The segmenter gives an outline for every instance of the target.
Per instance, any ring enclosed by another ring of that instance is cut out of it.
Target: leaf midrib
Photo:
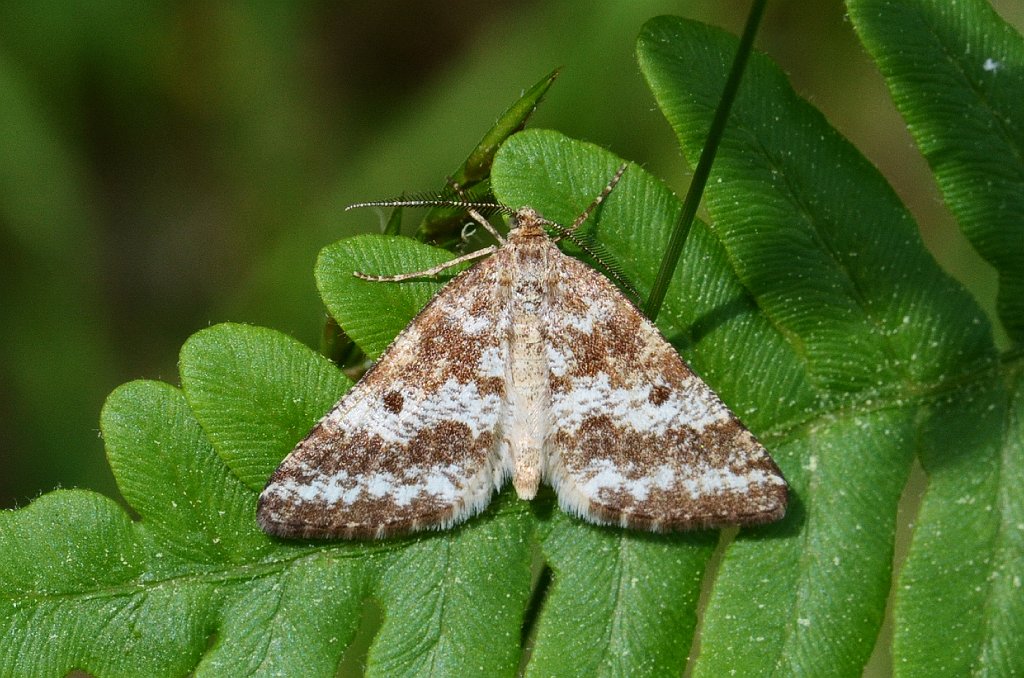
[[[303,559],[329,556],[333,558],[357,558],[366,557],[366,553],[353,553],[350,547],[340,546],[336,548],[325,548],[269,563],[256,563],[240,564],[230,568],[217,568],[159,578],[138,579],[114,585],[72,592],[46,593],[27,592],[18,596],[0,595],[0,601],[15,604],[29,602],[42,602],[73,599],[82,600],[91,600],[120,597],[131,594],[141,594],[153,589],[169,586],[179,586],[189,582],[210,583],[223,583],[238,580],[250,580],[282,573],[284,569],[292,567]]]
[[[913,405],[920,407],[941,399],[952,393],[1004,376],[1006,372],[1015,369],[1015,363],[1024,362],[1023,355],[1009,360],[986,356],[966,365],[954,375],[927,382],[891,382],[880,388],[858,391],[855,396],[833,401],[828,408],[823,407],[806,416],[794,416],[790,420],[759,432],[758,437],[762,440],[783,440],[804,429],[815,427],[823,421],[832,421],[847,417]]]

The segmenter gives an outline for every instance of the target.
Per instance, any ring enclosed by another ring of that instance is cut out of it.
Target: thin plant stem
[[[674,226],[659,270],[643,310],[647,317],[654,320],[662,307],[669,284],[677,266],[682,250],[690,230],[719,145],[746,66],[767,0],[755,0],[751,7],[740,43],[708,132],[707,138],[687,192],[679,218]]]

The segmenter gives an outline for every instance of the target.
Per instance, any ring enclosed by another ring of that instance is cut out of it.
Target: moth
[[[493,233],[499,244],[427,271],[388,278],[359,276],[382,281],[434,275],[454,263],[490,254],[446,284],[398,336],[364,377],[322,418],[276,469],[259,498],[257,520],[267,534],[294,538],[378,538],[456,525],[481,512],[509,477],[520,499],[534,499],[541,481],[552,485],[562,510],[593,523],[657,532],[767,523],[782,518],[787,507],[787,482],[766,450],[676,352],[653,325],[604,275],[559,250],[545,228],[574,233],[621,178],[625,165],[569,230],[552,223],[529,207],[512,210],[509,233],[505,239],[470,205],[470,213]]]

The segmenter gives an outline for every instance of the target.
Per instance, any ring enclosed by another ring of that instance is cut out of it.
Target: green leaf
[[[486,179],[489,175],[494,156],[502,143],[514,133],[523,129],[526,123],[542,100],[558,75],[559,68],[549,73],[524,92],[522,96],[499,117],[495,124],[484,136],[460,168],[453,176],[453,180],[462,185]]]
[[[521,509],[501,510],[506,503],[498,499],[488,518],[440,536],[372,544],[304,544],[272,540],[259,531],[254,518],[257,491],[236,477],[224,459],[249,460],[242,468],[276,464],[289,449],[281,449],[280,438],[309,425],[309,412],[325,410],[347,382],[318,355],[272,330],[225,324],[197,334],[181,352],[185,393],[160,382],[132,382],[113,392],[103,410],[102,430],[119,489],[141,519],[133,521],[111,501],[89,492],[65,491],[48,494],[22,510],[0,512],[0,638],[0,676],[63,676],[77,668],[98,676],[332,675],[363,620],[364,601],[373,596],[386,619],[366,660],[372,675],[422,675],[426,667],[447,674],[511,675],[519,661],[519,630],[530,584],[530,524]],[[203,424],[193,415],[192,402],[203,415]]]
[[[919,447],[943,443],[947,459],[977,453],[985,460],[985,446],[948,449],[949,440],[985,441],[987,421],[976,418],[979,382],[992,377],[996,362],[990,331],[975,304],[926,255],[909,215],[876,171],[807,104],[796,97],[776,67],[760,56],[752,60],[706,193],[706,206],[738,279],[779,334],[797,351],[818,403],[810,413],[779,406],[770,416],[783,435],[776,452],[797,496],[786,522],[763,531],[776,539],[740,540],[727,551],[707,607],[695,675],[762,672],[858,675],[872,648],[882,616],[888,586],[895,508],[911,456]],[[642,69],[689,158],[696,158],[736,40],[712,29],[677,19],[659,18],[646,25],[638,47]],[[989,566],[940,571],[947,585],[959,590],[981,586],[993,569]],[[954,527],[949,539],[978,544],[969,521]],[[932,618],[931,635],[952,646],[956,635],[936,629]],[[997,505],[991,482],[979,497]],[[968,548],[960,550],[960,562],[972,562]],[[963,416],[973,436],[962,437]],[[756,363],[749,378],[759,380]]]
[[[328,360],[319,356],[311,357],[308,349],[297,341],[277,332],[263,328],[223,323],[195,334],[183,346],[180,359],[181,378],[192,411],[228,468],[251,489],[260,491],[279,462],[352,384]],[[316,395],[309,398],[298,398],[304,392]]]
[[[1001,369],[993,366],[978,384],[968,384],[936,402],[923,430],[919,454],[930,483],[917,517],[917,525],[897,590],[893,650],[897,676],[1024,674],[1024,597],[1021,586],[1024,575],[1024,436],[1022,432],[1024,402],[1019,351],[1008,354]],[[848,2],[855,27],[885,77],[896,104],[935,175],[945,199],[967,237],[1000,274],[999,317],[1010,336],[1019,345],[1024,335],[1024,106],[1024,40],[981,1],[953,3],[917,1],[909,2]]]
[[[696,533],[682,537],[631,533],[585,525],[558,511],[546,518],[541,548],[554,573],[554,581],[537,624],[536,639],[526,676],[578,675],[595,676],[620,675],[678,675],[685,664],[696,619],[696,606],[704,568],[718,538],[715,532]]]
[[[102,425],[112,465],[125,498],[136,501],[142,520],[132,523],[120,508],[90,492],[71,492],[48,494],[24,510],[0,514],[1,554],[18,553],[22,563],[12,563],[4,577],[2,619],[4,643],[0,644],[2,675],[63,676],[76,667],[99,676],[181,676],[193,668],[203,653],[209,635],[216,630],[214,611],[225,599],[244,594],[253,580],[266,576],[266,568],[256,564],[272,546],[247,517],[252,499],[204,440],[179,391],[155,382],[132,382],[113,392],[103,410]],[[235,640],[224,635],[209,654],[214,657],[220,644]]]
[[[257,557],[268,541],[245,514],[250,494],[214,452],[178,390],[158,382],[134,382],[117,389],[107,401],[101,416],[101,426],[107,445],[108,459],[122,494],[141,517],[140,532],[146,542],[161,551],[152,565],[176,570],[182,563],[196,562],[211,563],[231,562]],[[139,454],[148,448],[149,454]]]
[[[134,382],[114,392],[104,409],[102,423],[112,467],[123,495],[143,517],[135,529],[148,546],[147,567],[132,584],[126,604],[137,605],[154,591],[173,588],[172,605],[157,605],[135,624],[152,625],[162,617],[168,625],[182,625],[181,631],[167,635],[167,654],[183,654],[191,663],[202,657],[196,675],[227,675],[240,670],[234,659],[244,657],[256,674],[294,665],[293,660],[321,671],[335,663],[343,648],[331,645],[328,633],[306,639],[282,633],[282,629],[321,628],[346,639],[354,635],[362,590],[360,569],[351,566],[320,573],[320,582],[312,574],[328,566],[313,559],[294,561],[293,549],[275,546],[253,523],[254,494],[235,478],[209,445],[180,392],[162,383]],[[256,624],[250,613],[254,607],[273,617],[274,625]],[[149,675],[179,675],[182,669],[153,667]],[[219,641],[203,656],[207,635],[217,632]],[[328,600],[318,584],[326,583],[331,594]],[[124,675],[136,675],[133,664],[128,663]],[[314,618],[309,609],[319,600]]]
[[[1016,344],[1024,343],[1024,39],[983,0],[964,0],[954,3],[938,0],[848,0],[853,25],[884,76],[895,103],[934,174],[949,208],[954,212],[963,231],[982,256],[996,268],[1000,277],[998,304],[1000,319]]]
[[[181,631],[164,622],[131,629],[133,618],[144,610],[131,611],[140,604],[172,604],[170,588],[138,601],[130,601],[131,585],[145,569],[145,554],[130,520],[114,502],[94,493],[75,491],[56,491],[42,497],[21,511],[0,513],[0,560],[5,574],[0,580],[0,596],[3,602],[0,630],[0,676],[64,676],[75,667],[86,668],[97,674],[102,666],[110,671],[111,657],[120,656],[148,674],[166,668],[183,674],[189,664],[167,652],[162,643],[169,634]],[[134,644],[118,647],[130,634],[134,635]],[[65,632],[74,627],[76,635]]]
[[[356,278],[352,273],[386,276],[424,271],[454,258],[450,252],[423,244],[408,238],[393,236],[362,235],[343,240],[324,248],[321,252],[316,265],[317,284],[326,306],[347,334],[371,358],[377,358],[404,327],[441,287],[441,283],[421,278],[398,283],[369,281]],[[454,267],[441,274],[447,280],[461,269]]]
[[[227,590],[216,616],[218,641],[202,659],[195,671],[197,676],[280,675],[333,676],[341,654],[352,640],[360,620],[366,587],[363,569],[349,557],[324,554],[295,559],[285,567],[273,566],[262,576],[241,571],[232,572],[231,577],[245,580]]]
[[[529,591],[531,552],[530,538],[531,526],[522,511],[513,511],[492,520],[477,520],[451,533],[421,540],[410,547],[394,554],[383,573],[378,595],[389,611],[372,648],[368,664],[370,674],[382,676],[452,676],[471,675],[490,676],[513,675],[519,662],[520,628]],[[487,514],[492,515],[505,503],[500,501]]]

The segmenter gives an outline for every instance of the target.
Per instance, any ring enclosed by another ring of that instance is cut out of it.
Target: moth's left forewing
[[[766,523],[784,516],[788,489],[780,471],[763,446],[680,357],[655,328],[606,278],[571,257],[560,255],[552,277],[546,321],[552,409],[552,430],[548,441],[546,478],[555,488],[562,508],[593,522],[650,530],[671,530]]]
[[[504,415],[507,309],[497,281],[503,267],[501,258],[487,259],[449,282],[382,354],[377,365],[328,412],[277,468],[260,497],[257,516],[265,532],[284,537],[313,537],[374,538],[454,525],[483,510],[508,471],[497,425]]]

